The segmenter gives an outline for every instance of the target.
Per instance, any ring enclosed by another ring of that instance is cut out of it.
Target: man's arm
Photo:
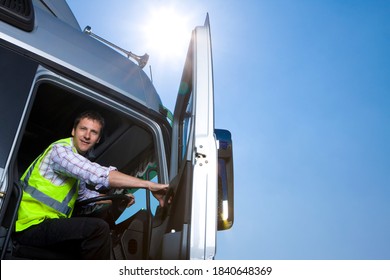
[[[168,184],[161,184],[153,182],[140,179],[123,173],[115,170],[109,171],[109,183],[110,187],[119,188],[141,188],[146,189],[151,191],[153,195],[159,202],[162,207],[164,206],[164,196],[168,188]]]
[[[92,162],[83,156],[72,151],[71,147],[58,144],[53,146],[51,157],[52,167],[55,172],[86,182],[87,184],[96,185],[107,187],[109,186],[108,174],[112,170],[116,170],[116,167],[106,167],[102,166],[95,162]]]
[[[168,185],[164,184],[160,184],[149,181],[143,180],[123,173],[115,170],[109,172],[109,183],[110,187],[114,187],[123,188],[125,187],[130,188],[140,188],[147,189],[153,192],[160,191],[162,191],[166,189]]]
[[[168,188],[168,184],[160,184],[140,179],[123,173],[116,170],[116,168],[110,167],[104,167],[94,162],[90,161],[81,155],[74,153],[69,147],[65,147],[58,145],[54,145],[58,147],[53,147],[54,153],[53,161],[57,167],[56,169],[67,174],[72,177],[74,177],[92,184],[100,184],[112,188],[141,188],[150,190],[154,196],[159,202],[162,207],[164,203],[164,196]]]

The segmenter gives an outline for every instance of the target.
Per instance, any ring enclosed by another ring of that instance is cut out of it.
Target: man
[[[103,188],[148,188],[163,207],[164,195],[168,187],[168,184],[160,184],[139,179],[120,172],[113,167],[104,167],[90,161],[84,156],[99,142],[104,126],[104,120],[97,112],[85,112],[76,119],[72,131],[72,137],[60,140],[50,145],[28,168],[21,178],[23,189],[23,197],[19,208],[14,237],[20,244],[38,247],[48,247],[61,252],[75,251],[80,259],[109,259],[111,248],[110,232],[108,224],[103,219],[88,217],[71,217],[75,203],[78,197],[83,199],[96,196],[97,192],[87,189],[86,184],[96,185],[96,189]],[[133,198],[130,204],[135,203]]]

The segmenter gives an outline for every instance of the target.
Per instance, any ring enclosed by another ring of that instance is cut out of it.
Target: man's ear
[[[74,138],[75,132],[75,131],[73,127],[71,134]]]

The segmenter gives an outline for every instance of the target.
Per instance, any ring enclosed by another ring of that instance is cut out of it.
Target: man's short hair
[[[94,111],[85,111],[77,116],[74,122],[73,128],[76,129],[77,125],[80,123],[81,119],[83,119],[85,118],[99,122],[101,125],[101,129],[100,134],[102,134],[105,125],[105,121],[104,119],[98,112]]]

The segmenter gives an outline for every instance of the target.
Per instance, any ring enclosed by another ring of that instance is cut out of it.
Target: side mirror
[[[233,164],[233,147],[232,143],[231,134],[228,130],[215,129],[215,133],[218,144],[218,230],[224,230],[229,229],[233,226],[234,216],[234,187]]]

